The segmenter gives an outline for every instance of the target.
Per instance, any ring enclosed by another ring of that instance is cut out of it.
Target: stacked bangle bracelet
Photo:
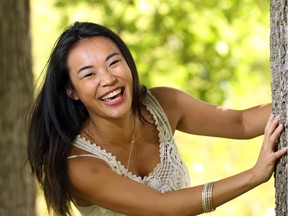
[[[213,198],[213,188],[214,182],[209,182],[211,183],[208,183],[203,186],[202,195],[202,205],[203,211],[204,213],[211,212],[215,210],[213,207],[212,196]]]

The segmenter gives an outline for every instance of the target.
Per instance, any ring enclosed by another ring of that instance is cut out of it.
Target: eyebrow
[[[106,57],[105,61],[107,61],[111,58],[117,55],[122,55],[120,53],[116,52],[110,54]],[[85,66],[79,69],[77,73],[78,73],[78,74],[84,70],[89,69],[94,67],[91,65],[87,65],[89,66]]]
[[[105,61],[107,61],[111,58],[116,55],[122,55],[120,53],[116,52],[110,54],[106,57]]]
[[[79,74],[81,71],[92,68],[94,67],[90,65],[86,66],[85,66],[79,69],[77,73]]]

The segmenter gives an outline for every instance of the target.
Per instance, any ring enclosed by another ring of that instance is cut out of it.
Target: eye
[[[117,60],[115,60],[110,63],[109,67],[112,67],[122,60],[119,59]]]
[[[84,78],[89,77],[96,75],[96,73],[95,72],[91,72],[86,74],[82,77]]]

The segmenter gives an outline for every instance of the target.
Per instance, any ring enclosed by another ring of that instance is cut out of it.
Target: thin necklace
[[[130,146],[131,144],[128,160],[127,164],[126,168],[127,166],[127,171],[129,171],[131,157],[134,144],[135,140],[134,141],[135,135],[135,126],[136,128],[135,123],[135,118],[134,120],[134,124],[132,138],[130,142]]]
[[[127,163],[126,170],[127,168],[126,176],[129,171],[130,163],[133,149],[135,141],[135,135],[136,121],[134,117],[134,125],[132,134],[132,138],[129,144],[130,144],[130,149]],[[90,139],[91,139],[92,142],[96,144],[96,143],[92,137],[93,136],[90,136],[88,132],[85,130],[81,131]],[[93,128],[95,131],[95,128],[93,124],[93,121],[92,123]]]

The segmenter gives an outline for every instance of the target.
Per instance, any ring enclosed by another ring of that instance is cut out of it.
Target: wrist
[[[247,170],[249,177],[249,182],[251,185],[251,187],[255,187],[264,183],[268,181],[269,179],[268,177],[268,179],[263,177],[259,171],[256,167],[254,167],[252,168],[248,170]]]

